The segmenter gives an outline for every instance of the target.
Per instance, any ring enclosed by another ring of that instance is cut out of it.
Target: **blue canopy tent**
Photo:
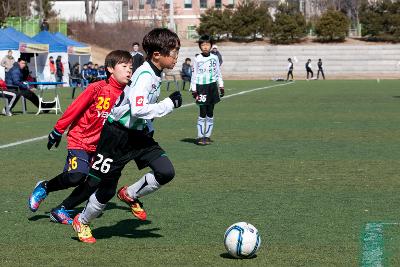
[[[58,38],[51,33],[47,31],[41,31],[36,35],[31,38],[38,42],[45,43],[49,44],[49,52],[47,56],[40,58],[40,63],[43,64],[43,71],[42,75],[41,80],[48,81],[55,81],[55,77],[54,73],[51,73],[50,68],[49,61],[49,57],[52,56],[55,61],[58,56],[61,56],[61,61],[63,65],[64,69],[63,81],[67,84],[69,83],[69,76],[70,70],[69,72],[68,56],[67,52],[68,48],[67,44],[63,42]]]
[[[2,58],[7,54],[8,50],[11,50],[15,59],[19,58],[21,53],[33,53],[35,60],[34,59],[35,74],[37,77],[38,70],[36,57],[36,53],[44,54],[47,53],[49,48],[48,45],[34,40],[33,39],[18,31],[13,28],[6,28],[0,30],[0,58]],[[4,68],[0,66],[1,70],[0,73],[0,77],[4,78]]]

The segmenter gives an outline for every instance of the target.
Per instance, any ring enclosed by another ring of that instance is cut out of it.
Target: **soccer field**
[[[198,111],[189,93],[184,91],[184,106],[166,117],[157,120],[155,138],[167,152],[175,167],[176,177],[172,182],[155,193],[142,199],[148,214],[148,221],[142,222],[132,216],[128,207],[114,197],[101,217],[93,222],[92,229],[98,243],[91,245],[78,242],[72,227],[49,222],[48,212],[69,194],[70,190],[51,193],[36,213],[29,212],[27,205],[28,196],[38,180],[52,178],[62,170],[66,156],[65,137],[57,150],[47,151],[47,135],[60,115],[52,114],[34,115],[35,108],[28,105],[29,114],[10,117],[0,116],[0,209],[1,217],[0,242],[0,266],[44,266],[48,265],[71,266],[113,266],[117,265],[142,266],[378,266],[400,266],[400,80],[365,81],[297,81],[293,83],[280,83],[269,81],[226,81],[226,97],[215,108],[213,143],[207,146],[196,146],[193,142],[197,133],[196,126]],[[258,228],[261,236],[261,247],[255,258],[244,260],[234,259],[228,256],[223,245],[224,231],[230,224],[245,220]],[[131,184],[147,170],[138,171],[133,163],[125,168],[119,185]],[[62,91],[61,105],[64,109],[71,101],[71,90],[67,88]],[[17,143],[42,136],[41,140]],[[169,94],[163,89],[163,97]]]

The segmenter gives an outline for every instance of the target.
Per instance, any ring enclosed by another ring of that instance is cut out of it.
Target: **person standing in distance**
[[[321,73],[322,76],[325,81],[325,77],[322,65],[323,65],[322,63],[322,59],[319,59],[317,65],[318,66],[317,79],[319,79],[319,74]]]
[[[132,69],[133,73],[145,62],[144,57],[142,53],[140,52],[139,51],[139,47],[140,47],[138,42],[134,42],[132,45],[133,52],[132,50],[131,54],[133,59],[133,65]]]

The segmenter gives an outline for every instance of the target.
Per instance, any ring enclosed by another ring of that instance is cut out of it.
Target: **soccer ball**
[[[232,225],[227,229],[225,233],[224,240],[225,247],[229,254],[236,258],[247,258],[251,257],[256,254],[260,246],[261,242],[260,235],[259,237],[258,231],[253,225],[245,222],[239,222]]]

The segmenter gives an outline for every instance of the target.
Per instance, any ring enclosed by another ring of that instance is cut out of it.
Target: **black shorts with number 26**
[[[135,160],[138,168],[142,169],[148,166],[150,162],[151,162],[166,153],[159,145],[146,131],[132,130],[128,129],[116,122],[112,122],[106,121],[103,128],[90,171],[89,175],[100,180],[111,179],[119,179],[122,170],[127,163],[132,160]]]

